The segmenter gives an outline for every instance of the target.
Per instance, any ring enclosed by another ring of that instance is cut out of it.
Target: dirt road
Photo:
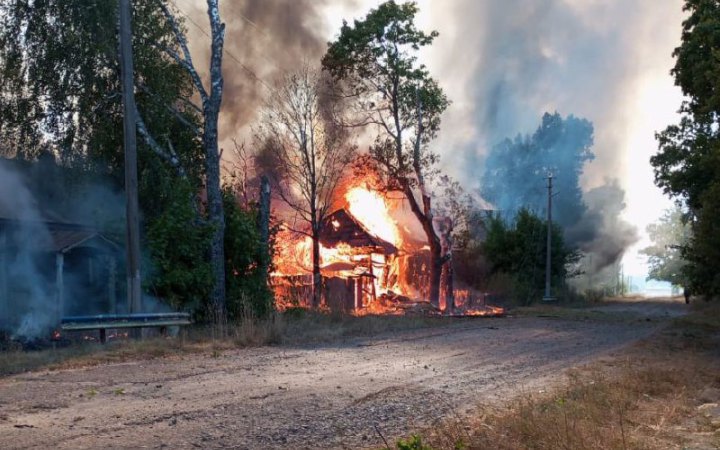
[[[557,318],[513,317],[494,319],[459,319],[444,327],[389,334],[318,347],[273,347],[225,352],[220,356],[188,355],[180,359],[162,359],[101,366],[84,369],[25,374],[0,380],[0,448],[340,448],[381,447],[375,425],[391,440],[448,415],[465,413],[479,403],[505,401],[511,396],[545,388],[550,381],[561,379],[562,370],[617,350],[653,332],[666,317],[682,313],[684,304],[663,300],[656,302],[607,307],[632,316],[617,320],[570,320]]]

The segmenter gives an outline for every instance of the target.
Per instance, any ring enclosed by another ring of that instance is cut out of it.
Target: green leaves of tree
[[[481,247],[494,273],[504,273],[514,278],[516,300],[523,304],[528,304],[540,298],[544,284],[545,270],[547,222],[524,208],[519,211],[510,224],[498,214],[490,215],[485,221],[487,236]],[[569,273],[568,268],[579,260],[579,254],[565,245],[562,230],[558,225],[552,225],[552,250],[551,275],[555,286],[564,283]]]
[[[694,235],[685,249],[684,256],[688,262],[686,269],[689,283],[696,292],[710,294],[720,293],[720,279],[717,275],[717,269],[720,265],[720,253],[713,247],[717,245],[717,213],[720,209],[720,90],[720,6],[717,1],[705,0],[686,0],[684,9],[689,15],[683,23],[682,44],[673,52],[677,62],[672,70],[676,83],[687,97],[680,110],[683,115],[679,124],[670,126],[656,135],[660,151],[650,159],[655,171],[655,182],[665,193],[688,206]]]

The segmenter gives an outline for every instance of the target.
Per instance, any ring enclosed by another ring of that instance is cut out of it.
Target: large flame
[[[340,227],[354,226],[335,216],[323,226],[332,227],[331,232],[353,239],[364,231],[381,242],[371,245],[345,242],[334,240],[321,240],[319,267],[322,275],[326,305],[338,301],[346,308],[350,305],[354,314],[405,314],[409,313],[440,314],[440,310],[430,305],[422,288],[428,281],[426,256],[427,250],[423,237],[412,231],[412,219],[403,214],[399,206],[402,202],[394,202],[380,191],[371,188],[373,179],[355,179],[340,192],[334,203],[342,208],[359,224],[363,231],[346,231]],[[280,309],[292,306],[309,306],[312,293],[312,240],[307,234],[293,231],[288,227],[281,227],[276,237],[276,247],[273,261],[275,269],[272,274],[277,304]],[[456,303],[452,315],[469,316],[502,315],[504,310],[473,301],[479,296],[465,290],[455,289]],[[324,246],[322,242],[333,242],[332,247]],[[441,310],[445,302],[441,298]]]
[[[345,197],[348,204],[347,210],[372,234],[398,247],[401,245],[401,237],[396,220],[392,218],[388,205],[387,200],[382,194],[376,191],[372,191],[365,187],[361,186],[356,186],[351,188],[346,192]]]

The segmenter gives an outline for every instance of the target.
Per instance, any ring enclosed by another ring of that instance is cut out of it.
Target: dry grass
[[[662,333],[635,346],[622,357],[611,358],[568,373],[565,384],[547,393],[525,394],[501,408],[480,407],[477,414],[469,418],[455,418],[420,433],[427,448],[518,449],[637,449],[698,448],[720,448],[720,417],[707,416],[699,405],[720,403],[720,354],[717,350],[720,339],[720,307],[716,305],[702,305],[691,315],[678,319]]]
[[[229,324],[224,333],[211,326],[187,326],[176,338],[152,337],[141,340],[125,339],[111,341],[104,345],[91,341],[76,342],[68,347],[33,351],[12,350],[0,352],[0,376],[42,369],[53,370],[74,368],[132,360],[178,357],[187,354],[204,354],[217,357],[224,351],[239,348],[279,344],[300,345],[341,341],[345,338],[374,335],[393,330],[404,330],[446,325],[456,321],[446,318],[435,318],[384,316],[371,316],[357,317],[345,314],[313,312],[300,309],[274,314],[268,319],[258,319],[250,314],[245,315],[237,323]]]
[[[314,343],[339,342],[346,338],[365,336],[373,336],[387,332],[443,326],[453,323],[457,323],[457,319],[440,317],[367,315],[359,317],[335,312],[329,313],[318,313],[300,309],[287,311],[284,316],[285,320],[285,326],[283,336],[283,343],[291,345],[300,345]]]

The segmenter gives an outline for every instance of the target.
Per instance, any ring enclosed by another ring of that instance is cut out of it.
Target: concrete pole
[[[0,228],[0,327],[6,326],[9,328],[11,320],[10,313],[10,305],[7,273],[8,257],[8,246],[7,231]]]
[[[120,54],[122,85],[124,120],[125,179],[127,232],[126,236],[127,258],[127,291],[129,312],[134,313],[140,312],[142,307],[140,261],[139,224],[139,213],[138,196],[136,132],[136,111],[134,93],[132,48],[131,7],[130,0],[119,0],[119,14]]]
[[[56,302],[57,318],[57,322],[59,325],[64,314],[64,255],[60,250],[56,254]]]
[[[548,173],[548,182],[547,187],[548,191],[547,206],[547,240],[546,263],[545,293],[542,301],[554,301],[555,299],[551,294],[551,265],[552,227],[552,184],[553,178],[552,173]]]

